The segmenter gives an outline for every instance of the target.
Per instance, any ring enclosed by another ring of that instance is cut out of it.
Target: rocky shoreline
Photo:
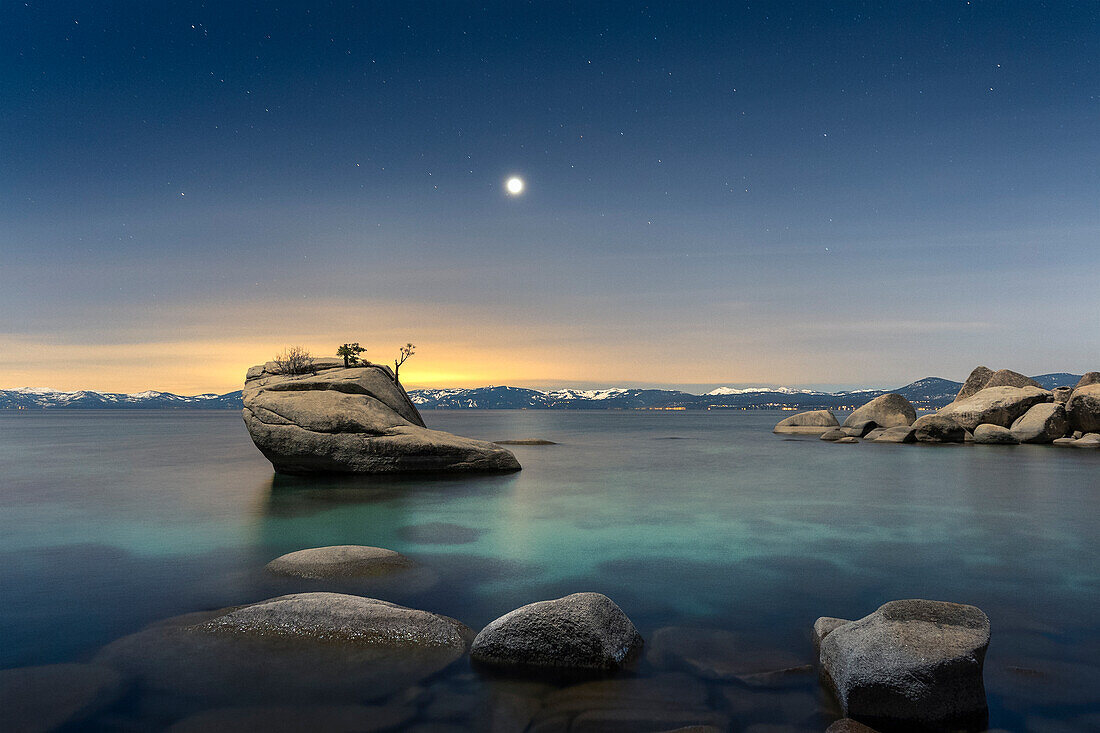
[[[720,731],[743,728],[737,717],[763,714],[760,704],[787,699],[772,722],[792,731],[809,731],[822,714],[812,701],[804,708],[781,693],[816,677],[835,703],[831,731],[915,730],[983,730],[987,712],[983,678],[984,655],[989,642],[989,619],[974,606],[920,599],[891,601],[858,621],[821,617],[807,631],[806,648],[790,652],[758,649],[735,633],[720,629],[664,627],[645,640],[626,613],[609,597],[588,591],[531,603],[499,616],[476,634],[459,620],[369,597],[339,592],[304,591],[237,606],[176,616],[108,644],[87,664],[63,664],[0,671],[0,723],[12,730],[52,730],[75,725],[105,711],[132,690],[180,702],[179,713],[162,720],[127,720],[134,729],[160,726],[175,733],[191,731],[386,730],[459,731],[434,721],[450,706],[475,706],[475,729],[494,731]],[[311,579],[401,576],[417,564],[389,549],[361,546],[307,548],[271,560],[264,572],[286,578]],[[431,681],[464,659],[474,665],[459,685],[489,684],[486,700]],[[713,705],[706,680],[718,685],[723,705]]]
[[[995,372],[980,365],[972,371],[953,402],[937,411],[918,417],[912,405],[901,395],[889,394],[878,397],[858,408],[841,424],[830,410],[822,410],[799,413],[780,421],[773,430],[779,434],[819,435],[822,440],[844,443],[864,441],[883,443],[964,443],[998,445],[1047,444],[1085,448],[1100,448],[1100,372],[1087,372],[1075,385],[1044,389],[1028,377],[1007,369]]]

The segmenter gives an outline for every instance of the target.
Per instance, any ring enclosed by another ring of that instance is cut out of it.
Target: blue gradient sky
[[[755,382],[895,386],[929,374],[961,379],[977,362],[1032,373],[1100,367],[1100,4],[1089,2],[510,3],[4,2],[0,19],[0,386],[219,391],[236,388],[246,367],[295,342],[321,354],[356,339],[380,362],[410,339],[421,348],[403,371],[409,385],[712,385]],[[501,184],[512,173],[527,179],[525,195],[510,199]]]

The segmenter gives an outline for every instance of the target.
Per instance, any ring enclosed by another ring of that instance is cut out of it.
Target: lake
[[[747,654],[813,661],[809,630],[817,616],[862,617],[891,599],[926,598],[975,604],[987,613],[993,626],[985,673],[992,729],[1049,731],[1094,729],[1100,696],[1100,451],[1034,446],[840,445],[770,433],[783,412],[486,411],[425,412],[428,426],[482,439],[544,438],[560,445],[511,447],[525,469],[512,475],[439,479],[279,478],[251,442],[236,411],[67,411],[0,413],[0,668],[91,660],[103,645],[169,616],[250,602],[298,590],[347,590],[455,617],[475,629],[517,606],[580,591],[599,591],[616,600],[647,640],[661,627],[680,626],[735,632]],[[497,680],[463,661],[387,699],[348,700],[404,710],[390,727],[413,730],[519,729],[531,718],[554,730],[547,701],[568,699],[572,682]],[[761,722],[820,732],[838,715],[811,672],[762,688],[684,677],[644,660],[631,675],[656,685],[680,685],[736,731]],[[264,563],[290,550],[334,544],[366,544],[398,550],[417,561],[420,569],[409,583],[344,586],[272,580],[263,573]],[[135,688],[78,726],[81,730],[158,730],[201,710],[206,702]]]

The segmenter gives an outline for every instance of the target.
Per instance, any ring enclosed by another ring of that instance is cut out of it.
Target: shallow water
[[[991,727],[1012,730],[1083,730],[1100,704],[1100,500],[1100,452],[1039,446],[968,446],[840,445],[770,434],[780,413],[748,412],[440,411],[425,414],[429,426],[483,439],[545,438],[560,445],[510,446],[525,468],[515,475],[438,480],[310,479],[275,477],[234,412],[70,412],[0,414],[0,668],[92,659],[106,643],[173,615],[249,602],[296,590],[348,590],[455,617],[475,629],[518,605],[588,589],[610,595],[646,636],[670,624],[736,631],[749,654],[813,661],[808,632],[816,616],[862,617],[890,599],[920,597],[971,603],[987,612],[994,630],[985,668]],[[406,582],[347,585],[275,582],[261,572],[265,562],[287,551],[329,544],[370,544],[396,549],[418,560],[421,570]],[[692,681],[708,709],[732,720],[733,730],[755,722],[781,722],[796,730],[822,730],[836,714],[811,674],[755,692],[727,683]],[[403,698],[401,726],[483,728],[503,685],[462,663],[425,680]],[[136,689],[84,724],[86,728],[156,729],[205,706],[201,700],[171,700]],[[554,692],[535,683],[505,691],[505,699],[525,701],[505,716],[513,726]],[[664,672],[644,659],[635,674],[646,678]]]

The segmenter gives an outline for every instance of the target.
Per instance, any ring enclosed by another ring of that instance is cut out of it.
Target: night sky
[[[1100,3],[1092,2],[511,2],[81,2],[0,3],[0,385],[198,392],[238,389],[246,368],[292,343],[327,356],[343,341],[360,341],[373,361],[386,361],[408,340],[420,348],[401,372],[408,386],[712,386],[755,383],[896,386],[930,374],[961,380],[976,363],[1031,373],[1100,369]],[[526,180],[524,194],[509,197],[503,183],[513,174]]]

